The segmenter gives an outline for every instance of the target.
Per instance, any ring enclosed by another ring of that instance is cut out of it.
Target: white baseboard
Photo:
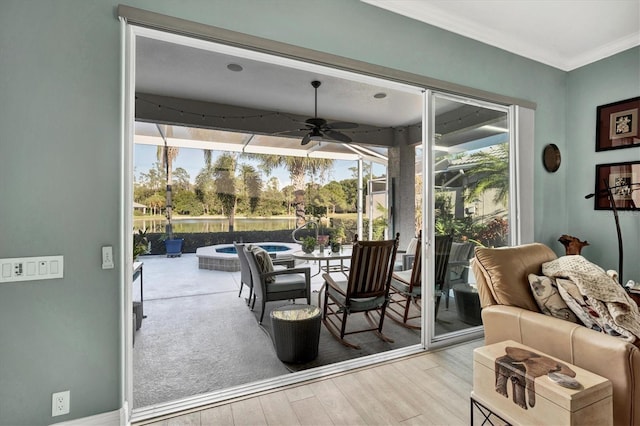
[[[55,423],[55,426],[122,426],[126,425],[126,417],[124,408],[118,410],[87,417],[67,421],[58,423]]]

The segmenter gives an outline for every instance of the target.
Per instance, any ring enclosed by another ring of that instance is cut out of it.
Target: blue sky
[[[194,182],[195,178],[204,166],[204,155],[202,150],[198,149],[181,148],[177,157],[174,163],[174,169],[180,167],[186,170],[190,177],[191,182]],[[157,147],[152,145],[134,144],[134,173],[137,180],[141,173],[145,173],[152,168],[157,159]],[[341,180],[353,177],[349,168],[357,166],[357,161],[335,160],[333,169],[330,171],[325,183],[332,180]],[[281,188],[290,184],[290,180],[288,171],[282,167],[273,171],[271,176],[275,176],[280,180]],[[383,166],[374,166],[374,173],[379,174],[384,172],[377,169]],[[257,165],[257,161],[242,160],[254,165]],[[216,153],[214,151],[214,162]],[[265,176],[264,181],[268,180]]]

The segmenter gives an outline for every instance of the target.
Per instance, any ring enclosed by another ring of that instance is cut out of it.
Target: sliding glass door
[[[429,221],[422,227],[429,238],[429,264],[427,270],[430,278],[426,282],[433,283],[433,295],[426,310],[429,314],[433,341],[462,335],[481,326],[480,304],[473,273],[470,264],[476,246],[497,247],[511,244],[513,228],[512,217],[513,202],[512,167],[512,134],[508,107],[440,93],[428,93],[427,104],[428,123],[425,137],[430,141],[431,151],[423,153],[428,179],[420,179],[427,187],[424,205],[428,214],[417,216]]]

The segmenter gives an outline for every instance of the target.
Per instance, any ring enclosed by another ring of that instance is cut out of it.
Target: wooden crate
[[[560,425],[595,425],[600,426],[611,425],[613,421],[612,394],[612,387],[609,380],[513,341],[506,341],[474,349],[473,398],[482,403],[511,424]],[[540,373],[548,368],[556,368],[559,362],[575,374],[575,378],[582,386],[578,389],[570,389],[556,384],[545,374]],[[523,351],[534,352],[533,356],[526,355],[527,360],[522,359]],[[497,390],[506,391],[506,396]]]

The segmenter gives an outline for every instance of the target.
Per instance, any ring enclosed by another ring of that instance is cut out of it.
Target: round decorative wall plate
[[[554,144],[549,144],[545,146],[543,153],[543,162],[545,169],[549,172],[555,172],[559,169],[561,161],[561,156],[559,148]]]

